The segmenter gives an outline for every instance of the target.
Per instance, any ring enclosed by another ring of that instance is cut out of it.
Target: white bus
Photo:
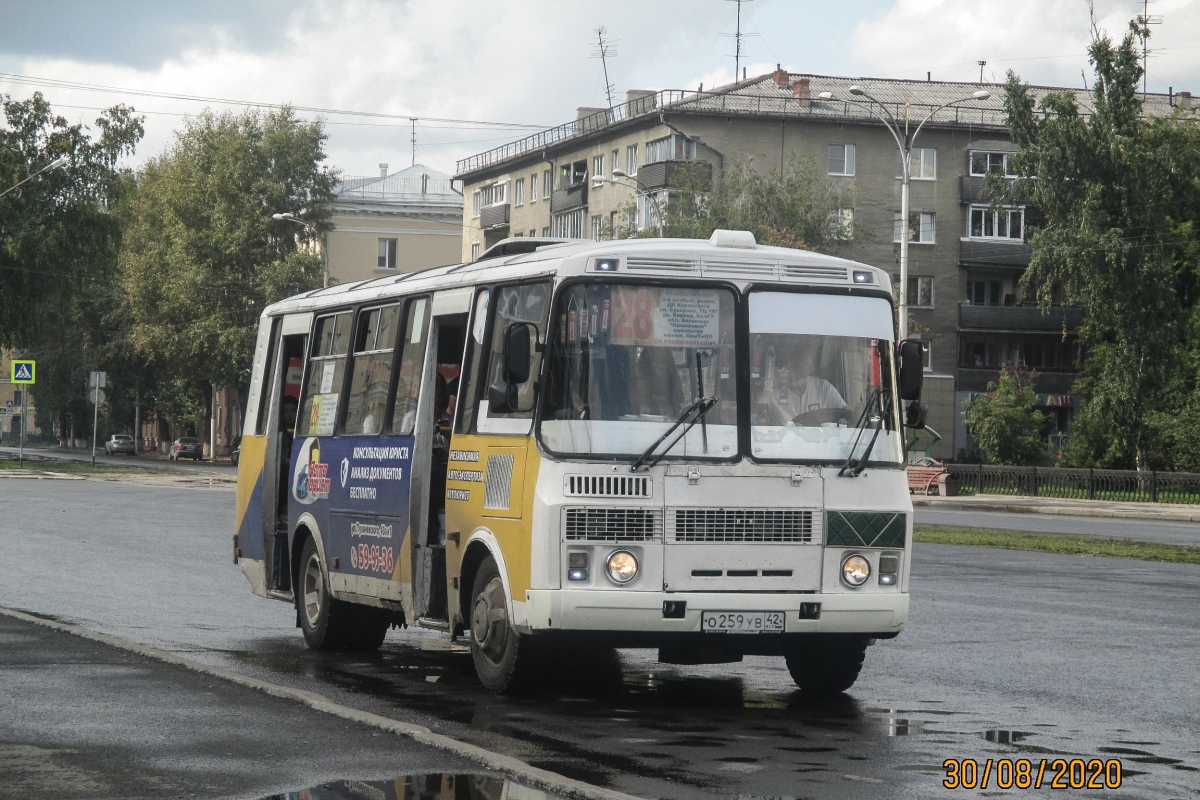
[[[235,557],[256,594],[292,603],[307,643],[315,649],[377,650],[391,624],[424,626],[467,638],[481,683],[497,693],[521,685],[549,652],[588,652],[589,647],[656,648],[661,662],[680,664],[736,662],[746,655],[782,656],[801,690],[839,693],[854,684],[868,644],[895,637],[906,625],[912,529],[902,425],[920,426],[920,343],[896,341],[890,276],[878,268],[815,253],[757,245],[748,232],[717,231],[709,241],[655,239],[548,244],[524,253],[318,290],[274,304],[261,315],[238,476]]]

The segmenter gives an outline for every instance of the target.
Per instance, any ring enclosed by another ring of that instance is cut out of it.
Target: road
[[[1122,758],[1127,782],[1112,798],[1193,796],[1200,783],[1200,677],[1186,666],[1200,662],[1200,645],[1193,633],[1200,599],[1200,567],[918,544],[913,569],[914,596],[909,631],[870,649],[860,682],[839,702],[818,704],[799,696],[780,661],[752,657],[740,664],[697,667],[660,666],[649,652],[627,651],[581,675],[562,674],[531,698],[491,698],[476,687],[466,650],[427,632],[392,631],[378,657],[315,654],[305,649],[289,605],[253,597],[231,561],[232,490],[186,489],[89,481],[9,480],[0,483],[7,508],[29,509],[0,539],[0,605],[48,615],[251,676],[314,691],[352,707],[420,725],[559,773],[639,795],[669,798],[778,797],[927,797],[940,793],[944,759]]]

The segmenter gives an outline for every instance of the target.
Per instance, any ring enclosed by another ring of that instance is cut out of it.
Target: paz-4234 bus
[[[869,644],[896,636],[906,625],[912,528],[902,427],[922,425],[920,342],[897,342],[890,276],[870,266],[814,253],[758,245],[748,232],[718,231],[708,241],[663,239],[553,243],[513,255],[316,290],[272,305],[261,315],[238,472],[235,557],[256,594],[292,603],[307,644],[322,650],[377,650],[391,625],[423,626],[467,639],[480,682],[496,693],[520,686],[550,654],[596,652],[595,648],[655,648],[662,663],[732,663],[747,655],[782,656],[800,689],[840,693],[855,683]]]

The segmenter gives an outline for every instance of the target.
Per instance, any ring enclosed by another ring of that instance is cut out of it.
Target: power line
[[[409,114],[398,114],[308,106],[181,94],[83,83],[79,82],[0,72],[0,79],[19,84],[51,87],[74,90],[110,93],[207,103],[217,103],[247,107],[284,108],[311,113],[402,120],[419,120],[442,123],[517,129],[544,129],[548,125],[427,117]]]

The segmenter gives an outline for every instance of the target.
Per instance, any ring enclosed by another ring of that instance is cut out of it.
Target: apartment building
[[[388,175],[388,164],[380,164],[380,174],[375,176],[345,178],[336,188],[336,199],[332,206],[332,229],[327,235],[328,268],[331,283],[344,283],[380,277],[387,274],[413,271],[458,262],[461,248],[463,211],[463,196],[456,191],[449,175],[420,164]]]
[[[891,270],[898,292],[902,180],[900,147],[880,115],[894,121],[902,137],[906,119],[910,133],[926,121],[911,143],[908,298],[911,337],[925,341],[929,424],[942,437],[930,453],[949,458],[971,444],[961,421],[962,401],[985,389],[1006,363],[1022,364],[1036,370],[1035,388],[1052,436],[1066,429],[1080,399],[1071,395],[1080,356],[1075,334],[1082,318],[1081,308],[1056,307],[1046,314],[1021,293],[1018,281],[1029,263],[1028,226],[1037,224],[1037,210],[1024,203],[993,209],[988,175],[1015,177],[1009,158],[1016,149],[1008,136],[1000,85],[835,77],[778,71],[707,91],[630,91],[624,104],[610,109],[580,108],[573,121],[457,162],[456,176],[464,185],[462,258],[468,261],[503,237],[543,235],[597,239],[627,225],[653,228],[677,173],[686,162],[691,180],[709,178],[718,192],[726,169],[747,160],[760,170],[784,170],[796,156],[808,157],[831,181],[846,182],[854,197],[853,207],[837,210],[835,219],[848,237],[838,254]],[[1148,95],[1147,114],[1171,113],[1172,97]],[[593,176],[611,176],[615,167],[627,176],[595,186]],[[1083,109],[1090,105],[1090,94],[1081,90],[1077,90]],[[1035,96],[1043,96],[1054,87],[1034,87]]]

